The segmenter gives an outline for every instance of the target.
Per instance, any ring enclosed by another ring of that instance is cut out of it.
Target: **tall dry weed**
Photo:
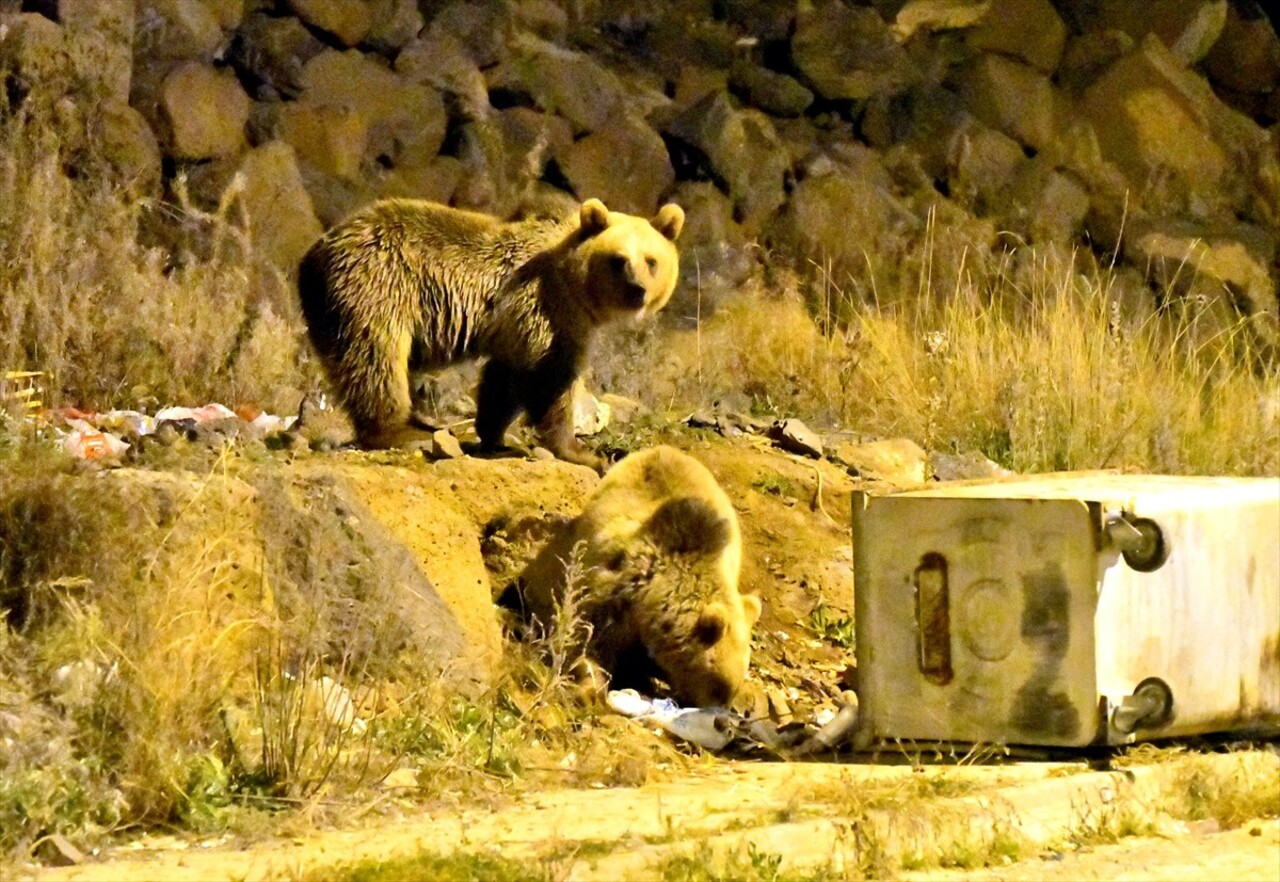
[[[277,411],[295,407],[304,383],[298,317],[281,309],[293,299],[281,295],[282,276],[253,254],[232,189],[214,210],[201,211],[179,191],[173,204],[138,197],[128,188],[115,182],[92,144],[75,151],[63,142],[60,129],[40,103],[31,100],[12,113],[0,107],[0,369],[45,371],[45,392],[53,404],[69,403],[89,408],[132,407],[149,398],[160,404],[251,401]],[[197,227],[206,243],[201,256],[176,262],[167,251],[138,244],[138,232],[148,210],[159,230]]]
[[[1280,472],[1280,373],[1260,362],[1246,322],[1223,329],[1220,319],[1206,320],[1204,305],[1186,304],[1163,311],[1134,309],[1122,275],[1071,254],[1024,249],[966,271],[962,262],[944,293],[937,278],[922,279],[922,294],[890,306],[851,302],[825,276],[810,284],[793,277],[769,292],[757,287],[721,309],[696,332],[676,333],[650,348],[657,368],[631,391],[674,409],[696,409],[718,400],[746,405],[765,415],[796,416],[874,436],[907,436],[934,450],[979,451],[1008,467],[1025,472],[1067,469],[1117,468],[1178,473],[1275,474]],[[814,321],[813,305],[829,310]]]

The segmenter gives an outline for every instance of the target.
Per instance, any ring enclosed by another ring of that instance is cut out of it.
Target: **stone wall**
[[[506,216],[561,212],[594,195],[618,209],[647,214],[671,198],[689,211],[684,282],[672,314],[691,313],[695,287],[702,306],[741,283],[763,251],[802,267],[820,267],[853,287],[876,284],[868,255],[918,243],[936,224],[964,232],[979,251],[1025,242],[1118,254],[1158,288],[1221,302],[1275,338],[1280,216],[1280,43],[1272,23],[1251,0],[799,0],[622,0],[606,2],[523,0],[0,0],[0,63],[12,110],[35,95],[64,108],[75,137],[96,138],[119,179],[146,196],[172,198],[175,178],[184,175],[193,197],[212,205],[235,180],[260,248],[288,272],[321,228],[381,195],[421,197]]]

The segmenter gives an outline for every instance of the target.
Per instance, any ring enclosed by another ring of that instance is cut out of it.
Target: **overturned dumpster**
[[[859,719],[855,742],[863,748],[894,740],[1084,747],[1223,732],[1262,735],[1280,733],[1280,479],[1062,473],[988,482],[954,484],[881,496],[856,493],[853,504]]]

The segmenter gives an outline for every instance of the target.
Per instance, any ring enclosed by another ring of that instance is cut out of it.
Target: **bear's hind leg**
[[[408,369],[410,336],[404,333],[389,347],[383,338],[361,338],[346,348],[337,367],[337,378],[345,406],[355,428],[358,442],[362,447],[373,449],[400,447],[430,438],[430,434],[410,426],[411,402]]]

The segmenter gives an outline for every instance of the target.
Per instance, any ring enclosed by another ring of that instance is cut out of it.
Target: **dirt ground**
[[[451,809],[369,820],[347,829],[261,843],[241,849],[215,841],[145,838],[79,866],[32,871],[23,878],[52,882],[332,878],[354,863],[403,859],[418,854],[496,855],[517,860],[553,880],[661,879],[664,863],[681,854],[714,865],[747,849],[779,858],[776,873],[834,878],[886,875],[916,880],[1183,879],[1280,880],[1280,821],[1260,820],[1222,831],[1212,822],[1163,822],[1158,836],[1137,836],[1095,844],[1070,844],[1076,823],[1061,807],[1124,791],[1124,775],[1090,771],[1082,764],[1025,763],[1000,767],[912,767],[850,764],[717,762],[672,779],[627,789],[551,790],[527,794],[498,809]],[[971,829],[975,818],[1011,819],[1029,843],[1022,860],[992,866],[908,871],[875,865],[898,844],[954,841],[962,827]],[[965,795],[917,801],[900,795],[904,780],[940,793],[961,792]],[[866,810],[858,795],[900,793],[892,807]]]

